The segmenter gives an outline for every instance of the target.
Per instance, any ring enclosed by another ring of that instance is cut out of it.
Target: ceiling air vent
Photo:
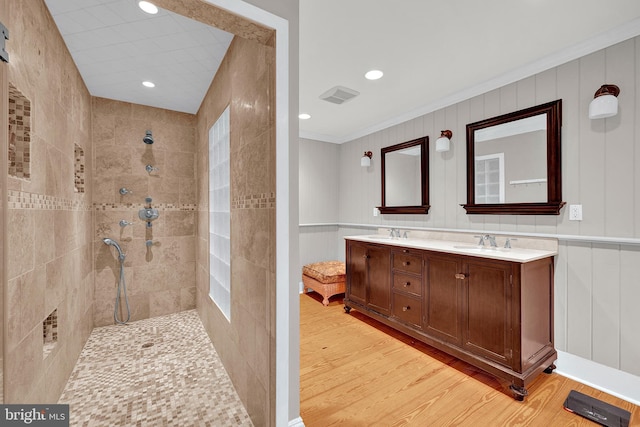
[[[336,104],[341,104],[350,100],[360,94],[358,91],[341,86],[337,86],[330,89],[321,95],[320,94],[320,99]]]

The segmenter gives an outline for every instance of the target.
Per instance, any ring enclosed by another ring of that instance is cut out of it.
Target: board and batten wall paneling
[[[638,267],[640,264],[640,246],[621,245],[620,252],[620,282],[623,286],[620,286],[620,369],[627,372],[640,376],[640,334],[639,330],[640,320],[640,310],[638,310],[638,301],[640,301],[640,288],[638,276]]]
[[[607,366],[640,376],[640,313],[636,306],[640,298],[640,282],[635,271],[640,262],[640,245],[629,243],[628,239],[640,241],[640,51],[640,37],[636,37],[483,94],[338,146],[338,228],[325,231],[338,240],[334,246],[336,259],[344,258],[344,234],[368,234],[377,227],[412,227],[428,229],[451,229],[491,233],[559,236],[560,243],[555,272],[555,337],[558,350]],[[468,215],[460,205],[466,203],[466,124],[562,98],[562,160],[563,200],[570,204],[582,204],[583,221],[569,221],[567,205],[557,216],[496,215]],[[373,215],[372,208],[380,204],[380,148],[426,135],[430,138],[430,210],[428,215]],[[596,90],[604,83],[619,85],[619,115],[607,119],[593,120],[588,119],[588,107]],[[444,153],[435,153],[435,141],[443,129],[452,129],[451,151]],[[373,151],[374,156],[371,168],[360,168],[359,159],[365,150]],[[304,243],[313,248],[313,239],[323,240],[322,232],[315,232]]]
[[[336,223],[338,218],[338,193],[339,179],[338,146],[334,144],[301,139],[300,143],[299,166],[299,222],[303,224]]]

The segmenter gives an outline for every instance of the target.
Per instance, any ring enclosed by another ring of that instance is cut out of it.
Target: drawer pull
[[[406,311],[410,310],[410,306],[403,306],[402,308],[403,312],[407,312]]]
[[[403,287],[407,287],[410,286],[410,282],[405,282],[403,285]]]
[[[403,253],[408,253],[409,251],[410,250],[404,249],[403,248]],[[515,240],[514,238],[513,240]]]
[[[369,255],[363,255],[362,257],[363,259],[367,259],[370,258]]]
[[[458,279],[465,279],[466,277],[466,275],[462,273],[457,273],[456,275],[455,273],[455,278]]]
[[[402,263],[404,267],[405,266],[409,266],[410,264],[410,262],[408,261],[406,261]]]

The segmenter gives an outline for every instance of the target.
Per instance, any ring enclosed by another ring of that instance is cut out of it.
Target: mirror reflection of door
[[[485,155],[475,157],[475,199],[476,203],[481,204],[504,203],[505,199],[504,170],[504,153],[497,153],[493,154]]]

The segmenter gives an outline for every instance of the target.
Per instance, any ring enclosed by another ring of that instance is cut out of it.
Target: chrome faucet
[[[391,228],[390,229],[390,238],[400,238],[400,231],[399,229]]]
[[[485,240],[488,240],[490,244],[491,247],[493,247],[497,248],[497,244],[494,236],[487,234],[483,236],[484,241]]]
[[[504,245],[504,248],[511,248],[511,243],[512,241],[516,241],[519,239],[513,238],[507,238]]]

